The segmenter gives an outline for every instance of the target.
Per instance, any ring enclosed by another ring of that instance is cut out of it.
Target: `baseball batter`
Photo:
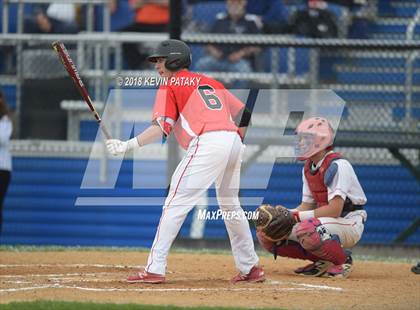
[[[109,152],[114,155],[123,154],[127,151],[148,144],[173,132],[181,146],[186,149],[186,154],[177,167],[172,177],[169,192],[164,204],[161,217],[145,269],[127,279],[128,282],[160,283],[164,282],[169,250],[188,213],[196,204],[205,191],[214,183],[220,208],[226,212],[243,212],[238,197],[241,161],[244,146],[241,138],[250,118],[250,112],[245,108],[244,104],[235,97],[219,82],[206,76],[188,71],[191,61],[190,49],[184,42],[177,40],[167,40],[160,43],[155,54],[147,58],[153,63],[160,76],[167,78],[168,84],[160,86],[156,96],[152,119],[152,125],[133,139],[126,141],[111,139],[106,142]],[[244,281],[251,282],[260,282],[265,280],[264,272],[258,265],[258,258],[255,252],[253,241],[248,222],[244,216],[224,219],[230,240],[235,263],[240,273],[231,280],[235,283]],[[180,80],[188,80],[188,83],[179,83]]]
[[[351,164],[338,153],[334,151],[332,146],[334,134],[330,125],[326,119],[314,116],[300,123],[296,131],[297,142],[296,147],[296,153],[298,160],[304,160],[305,164],[302,173],[303,186],[301,204],[293,210],[288,210],[281,206],[272,207],[265,205],[259,208],[261,215],[257,222],[257,236],[262,246],[276,256],[281,256],[309,260],[313,263],[295,270],[296,274],[311,276],[347,277],[352,269],[352,259],[349,251],[345,250],[354,246],[361,238],[367,217],[367,213],[363,208],[367,200],[365,195]]]

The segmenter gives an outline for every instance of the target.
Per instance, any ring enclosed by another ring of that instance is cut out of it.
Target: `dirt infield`
[[[28,301],[40,299],[124,303],[132,303],[187,306],[212,306],[263,307],[293,309],[420,309],[420,276],[410,272],[410,263],[390,263],[356,260],[354,273],[347,279],[310,278],[293,275],[292,269],[302,265],[302,261],[283,259],[274,260],[268,257],[262,257],[261,262],[265,269],[268,280],[262,284],[249,284],[231,285],[228,280],[235,272],[232,256],[222,254],[209,254],[171,253],[168,266],[167,283],[159,285],[129,284],[123,282],[126,276],[136,270],[136,266],[145,262],[147,257],[146,252],[88,251],[28,252],[10,252],[2,251],[0,255],[0,303],[7,303],[13,301]]]

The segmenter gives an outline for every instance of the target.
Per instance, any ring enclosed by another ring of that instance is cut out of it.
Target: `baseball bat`
[[[96,110],[86,88],[78,72],[76,67],[69,54],[64,44],[60,40],[52,43],[53,48],[59,57],[63,65],[75,84],[81,95],[89,107],[99,126],[106,138],[107,139],[111,139],[111,136],[106,128],[102,122],[102,120]]]

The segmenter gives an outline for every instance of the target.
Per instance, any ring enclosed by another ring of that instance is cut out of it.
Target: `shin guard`
[[[330,234],[317,218],[311,218],[313,219],[306,220],[298,224],[296,231],[296,235],[301,246],[307,251],[323,260],[330,261],[336,265],[340,265],[344,263],[346,259],[346,255],[342,247],[338,236]]]

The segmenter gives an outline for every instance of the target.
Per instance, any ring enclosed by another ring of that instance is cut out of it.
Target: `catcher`
[[[351,252],[347,250],[355,245],[360,240],[368,214],[362,209],[367,200],[351,164],[338,153],[334,151],[332,146],[334,135],[332,128],[326,119],[318,117],[313,117],[301,122],[296,129],[296,151],[297,159],[305,162],[302,174],[303,183],[302,196],[302,202],[297,208],[290,210],[280,206],[261,205],[258,209],[258,217],[256,221],[257,237],[261,245],[268,251],[273,253],[275,258],[279,256],[313,261],[309,265],[296,269],[295,274],[307,276],[347,277],[352,270],[352,261]]]

